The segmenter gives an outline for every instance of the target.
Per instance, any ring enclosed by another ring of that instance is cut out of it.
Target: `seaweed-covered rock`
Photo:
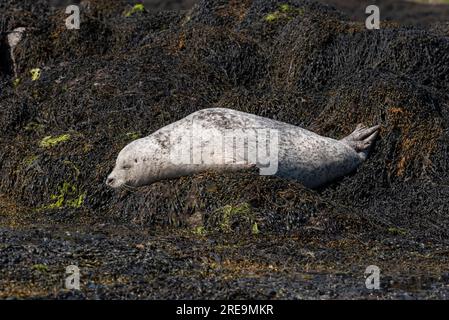
[[[447,236],[447,213],[442,199],[449,197],[447,162],[449,43],[447,36],[416,27],[405,27],[392,23],[377,31],[369,31],[328,5],[303,0],[279,1],[200,1],[189,11],[128,10],[134,8],[128,1],[83,1],[81,30],[65,29],[63,8],[44,10],[46,1],[16,3],[12,0],[3,8],[8,29],[33,22],[33,27],[16,48],[18,80],[3,72],[1,80],[0,119],[0,192],[14,202],[29,209],[35,216],[44,215],[82,221],[113,221],[153,227],[192,228],[199,232],[233,231],[237,233],[272,232],[276,233],[297,232],[313,237],[313,229],[323,236],[334,237],[344,232],[353,234],[380,233],[399,228],[408,236],[442,240]],[[317,191],[310,191],[290,181],[259,177],[245,173],[222,175],[213,173],[163,182],[141,189],[115,192],[105,186],[104,181],[120,149],[132,140],[150,133],[197,110],[209,107],[233,108],[305,127],[321,134],[340,138],[361,122],[382,125],[381,136],[369,160],[354,174]],[[362,228],[370,222],[373,228]]]

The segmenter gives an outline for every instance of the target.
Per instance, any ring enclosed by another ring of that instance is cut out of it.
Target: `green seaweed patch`
[[[32,269],[42,273],[44,272],[48,272],[49,270],[48,266],[44,264],[36,264],[32,266]]]
[[[252,234],[256,235],[260,233],[257,222],[254,222],[252,226]]]
[[[204,226],[198,226],[196,227],[192,230],[193,234],[200,236],[204,236],[208,233],[207,232]]]
[[[267,22],[271,23],[281,19],[285,19],[290,20],[295,16],[304,14],[304,9],[302,8],[295,8],[288,4],[281,4],[277,10],[273,12],[268,13],[265,17],[264,20]]]
[[[43,138],[40,143],[40,147],[45,148],[52,148],[62,143],[66,142],[70,140],[71,136],[70,134],[63,134],[65,135],[55,136],[48,136]]]
[[[84,194],[80,194],[77,198],[73,199],[67,201],[67,207],[74,208],[79,208],[84,204],[86,196],[86,193],[82,193]]]
[[[27,124],[24,129],[28,132],[40,132],[44,130],[45,128],[46,127],[42,124],[37,123],[32,121]]]
[[[217,229],[224,233],[231,233],[237,230],[245,231],[245,230],[249,233],[256,234],[260,233],[258,224],[257,224],[254,212],[250,204],[246,203],[242,203],[242,204],[234,206],[230,205],[225,206],[215,211],[212,215],[216,220]]]
[[[126,17],[129,17],[139,12],[144,12],[145,10],[145,8],[143,4],[141,3],[137,3],[139,4],[136,4],[127,12],[125,14]]]
[[[275,13],[270,13],[265,16],[265,21],[270,22],[272,22],[278,19],[278,15],[276,11]]]
[[[15,78],[13,81],[13,87],[16,88],[20,85],[21,81],[21,78]]]
[[[142,137],[141,133],[137,132],[129,132],[125,134],[128,139],[135,140],[136,140]]]
[[[391,227],[387,229],[388,233],[393,234],[391,235],[403,236],[407,235],[408,232],[405,229],[396,227]]]
[[[281,4],[280,7],[280,11],[283,12],[287,12],[291,11],[291,6],[288,4]]]
[[[41,75],[41,69],[39,68],[34,68],[30,70],[31,78],[32,81],[36,81],[40,79]]]
[[[29,167],[33,165],[38,158],[38,156],[36,155],[32,155],[25,157],[22,162],[24,166],[28,168]]]
[[[64,182],[58,189],[58,193],[50,196],[50,199],[56,202],[46,206],[42,209],[54,209],[71,208],[75,209],[79,208],[84,204],[86,197],[86,192],[78,192],[78,188],[74,185],[67,182]]]

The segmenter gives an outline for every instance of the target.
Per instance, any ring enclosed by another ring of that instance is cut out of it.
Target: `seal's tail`
[[[350,146],[359,153],[360,157],[364,160],[366,159],[372,146],[379,134],[380,125],[375,126],[370,128],[368,128],[362,124],[360,124],[356,127],[355,131],[340,141],[344,142]]]

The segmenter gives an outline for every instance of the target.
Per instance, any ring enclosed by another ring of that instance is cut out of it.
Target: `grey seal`
[[[296,180],[308,188],[317,188],[346,175],[352,172],[365,161],[378,134],[380,125],[369,128],[359,124],[353,133],[341,140],[324,137],[300,127],[255,115],[230,109],[212,108],[198,111],[153,133],[147,137],[133,141],[120,151],[113,170],[106,180],[107,185],[113,188],[128,187],[137,187],[151,184],[158,181],[196,174],[209,170],[232,171],[255,166],[260,169],[261,174]]]

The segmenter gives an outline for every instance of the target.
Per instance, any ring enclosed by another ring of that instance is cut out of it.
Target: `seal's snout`
[[[105,182],[107,186],[108,186],[115,189],[120,187],[121,185],[121,181],[115,172],[116,171],[112,171],[107,178]]]
[[[106,184],[110,187],[114,187],[114,185],[116,180],[112,177],[108,177],[106,181]]]

